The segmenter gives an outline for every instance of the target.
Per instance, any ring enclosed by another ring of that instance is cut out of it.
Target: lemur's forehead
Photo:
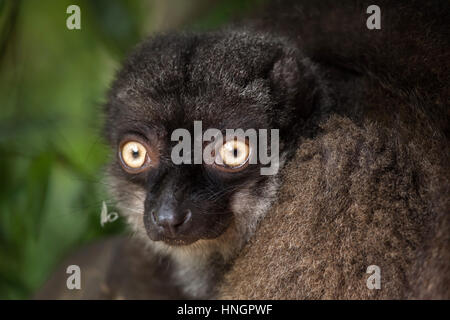
[[[245,86],[257,79],[265,78],[275,59],[280,56],[282,50],[280,42],[263,36],[250,35],[244,32],[224,33],[193,34],[176,34],[159,36],[149,39],[136,48],[126,61],[122,70],[119,74],[117,82],[125,82],[140,90],[145,90],[163,93],[184,89],[189,90],[202,86],[226,84],[230,86]]]
[[[271,101],[270,94],[271,89],[266,78],[273,60],[279,53],[279,46],[262,37],[250,37],[246,34],[236,33],[225,37],[219,34],[210,34],[205,37],[194,35],[169,35],[153,38],[141,44],[129,58],[119,73],[110,93],[108,105],[108,115],[114,124],[126,130],[134,126],[162,127],[167,134],[178,128],[191,129],[194,121],[202,121],[203,129],[215,128],[220,130],[242,128],[268,128],[268,115],[266,111],[270,108]]]
[[[243,97],[239,95],[230,95],[217,89],[209,88],[210,92],[204,93],[184,94],[176,92],[162,96],[145,97],[140,95],[132,97],[123,97],[117,105],[117,109],[115,119],[117,123],[132,128],[138,123],[141,126],[147,126],[153,128],[164,128],[168,133],[181,127],[192,132],[194,121],[201,121],[203,130],[210,128],[214,128],[220,130],[242,128],[242,129],[255,128],[267,128],[269,124],[269,116],[267,113],[268,104],[264,101],[259,101],[255,99]],[[261,96],[265,95],[261,92]]]

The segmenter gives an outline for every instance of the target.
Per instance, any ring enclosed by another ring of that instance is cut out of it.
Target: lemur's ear
[[[314,106],[315,101],[315,96],[318,91],[318,85],[314,66],[309,59],[305,58],[296,48],[286,46],[282,49],[282,53],[274,63],[271,71],[269,75],[269,79],[272,87],[272,93],[277,103],[276,109],[280,118],[280,125],[287,125],[286,121],[290,122],[295,119],[307,117],[311,112]]]

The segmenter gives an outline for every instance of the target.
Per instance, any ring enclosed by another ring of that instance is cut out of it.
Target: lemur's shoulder
[[[358,124],[346,117],[335,115],[322,124],[322,133],[301,143],[295,156],[284,170],[279,199],[262,222],[249,244],[245,247],[226,275],[219,297],[241,299],[367,299],[450,298],[450,265],[447,258],[450,251],[448,197],[449,183],[443,177],[449,173],[448,166],[430,163],[438,159],[436,148],[429,154],[411,141],[412,148],[399,140],[396,131],[370,121]],[[366,272],[370,265],[379,266],[381,271],[381,290],[369,290],[366,281],[369,276]]]

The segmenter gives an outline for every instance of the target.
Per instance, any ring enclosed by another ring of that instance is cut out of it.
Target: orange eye
[[[151,150],[145,144],[135,140],[129,140],[120,144],[119,151],[119,156],[121,163],[125,170],[131,173],[136,173],[144,171],[146,169],[153,163],[157,160],[156,157],[150,157]]]
[[[130,167],[133,168],[139,168],[143,166],[145,162],[147,154],[147,152],[144,146],[138,142],[134,141],[130,141],[130,142],[125,143],[122,148],[122,158],[125,164]]]
[[[236,170],[245,167],[248,161],[250,153],[250,148],[246,142],[236,140],[232,140],[225,143],[219,148],[218,153],[218,157],[216,160],[216,164],[221,165],[223,164],[224,167],[232,170]]]

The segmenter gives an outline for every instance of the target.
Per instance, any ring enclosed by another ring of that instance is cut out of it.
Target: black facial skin
[[[281,40],[246,33],[227,31],[199,35],[193,34],[164,35],[147,40],[137,47],[125,63],[110,91],[106,111],[106,134],[112,148],[117,151],[121,143],[130,135],[139,137],[159,156],[148,169],[135,174],[125,171],[118,156],[109,172],[123,181],[138,185],[146,191],[144,223],[149,238],[155,241],[163,241],[171,245],[186,245],[201,239],[211,239],[220,236],[226,229],[233,218],[233,195],[247,185],[256,185],[255,194],[267,181],[268,177],[260,174],[260,164],[250,165],[237,172],[224,172],[213,166],[204,164],[190,164],[174,165],[171,159],[171,150],[176,143],[169,140],[174,129],[184,128],[190,131],[192,138],[194,121],[202,121],[203,131],[209,128],[226,129],[270,129],[275,128],[280,130],[280,154],[289,146],[287,131],[292,132],[292,128],[311,112],[314,90],[314,77],[299,52],[294,48]]]
[[[184,165],[176,166],[168,164],[165,168],[159,169],[157,175],[149,184],[149,193],[145,202],[144,222],[149,237],[153,240],[162,240],[170,244],[189,244],[200,238],[206,239],[218,237],[228,227],[232,214],[232,210],[229,206],[233,191],[243,183],[242,175],[237,177],[232,173],[226,173],[231,177],[223,177],[214,169],[206,168],[200,165]],[[253,179],[259,179],[256,175]]]

